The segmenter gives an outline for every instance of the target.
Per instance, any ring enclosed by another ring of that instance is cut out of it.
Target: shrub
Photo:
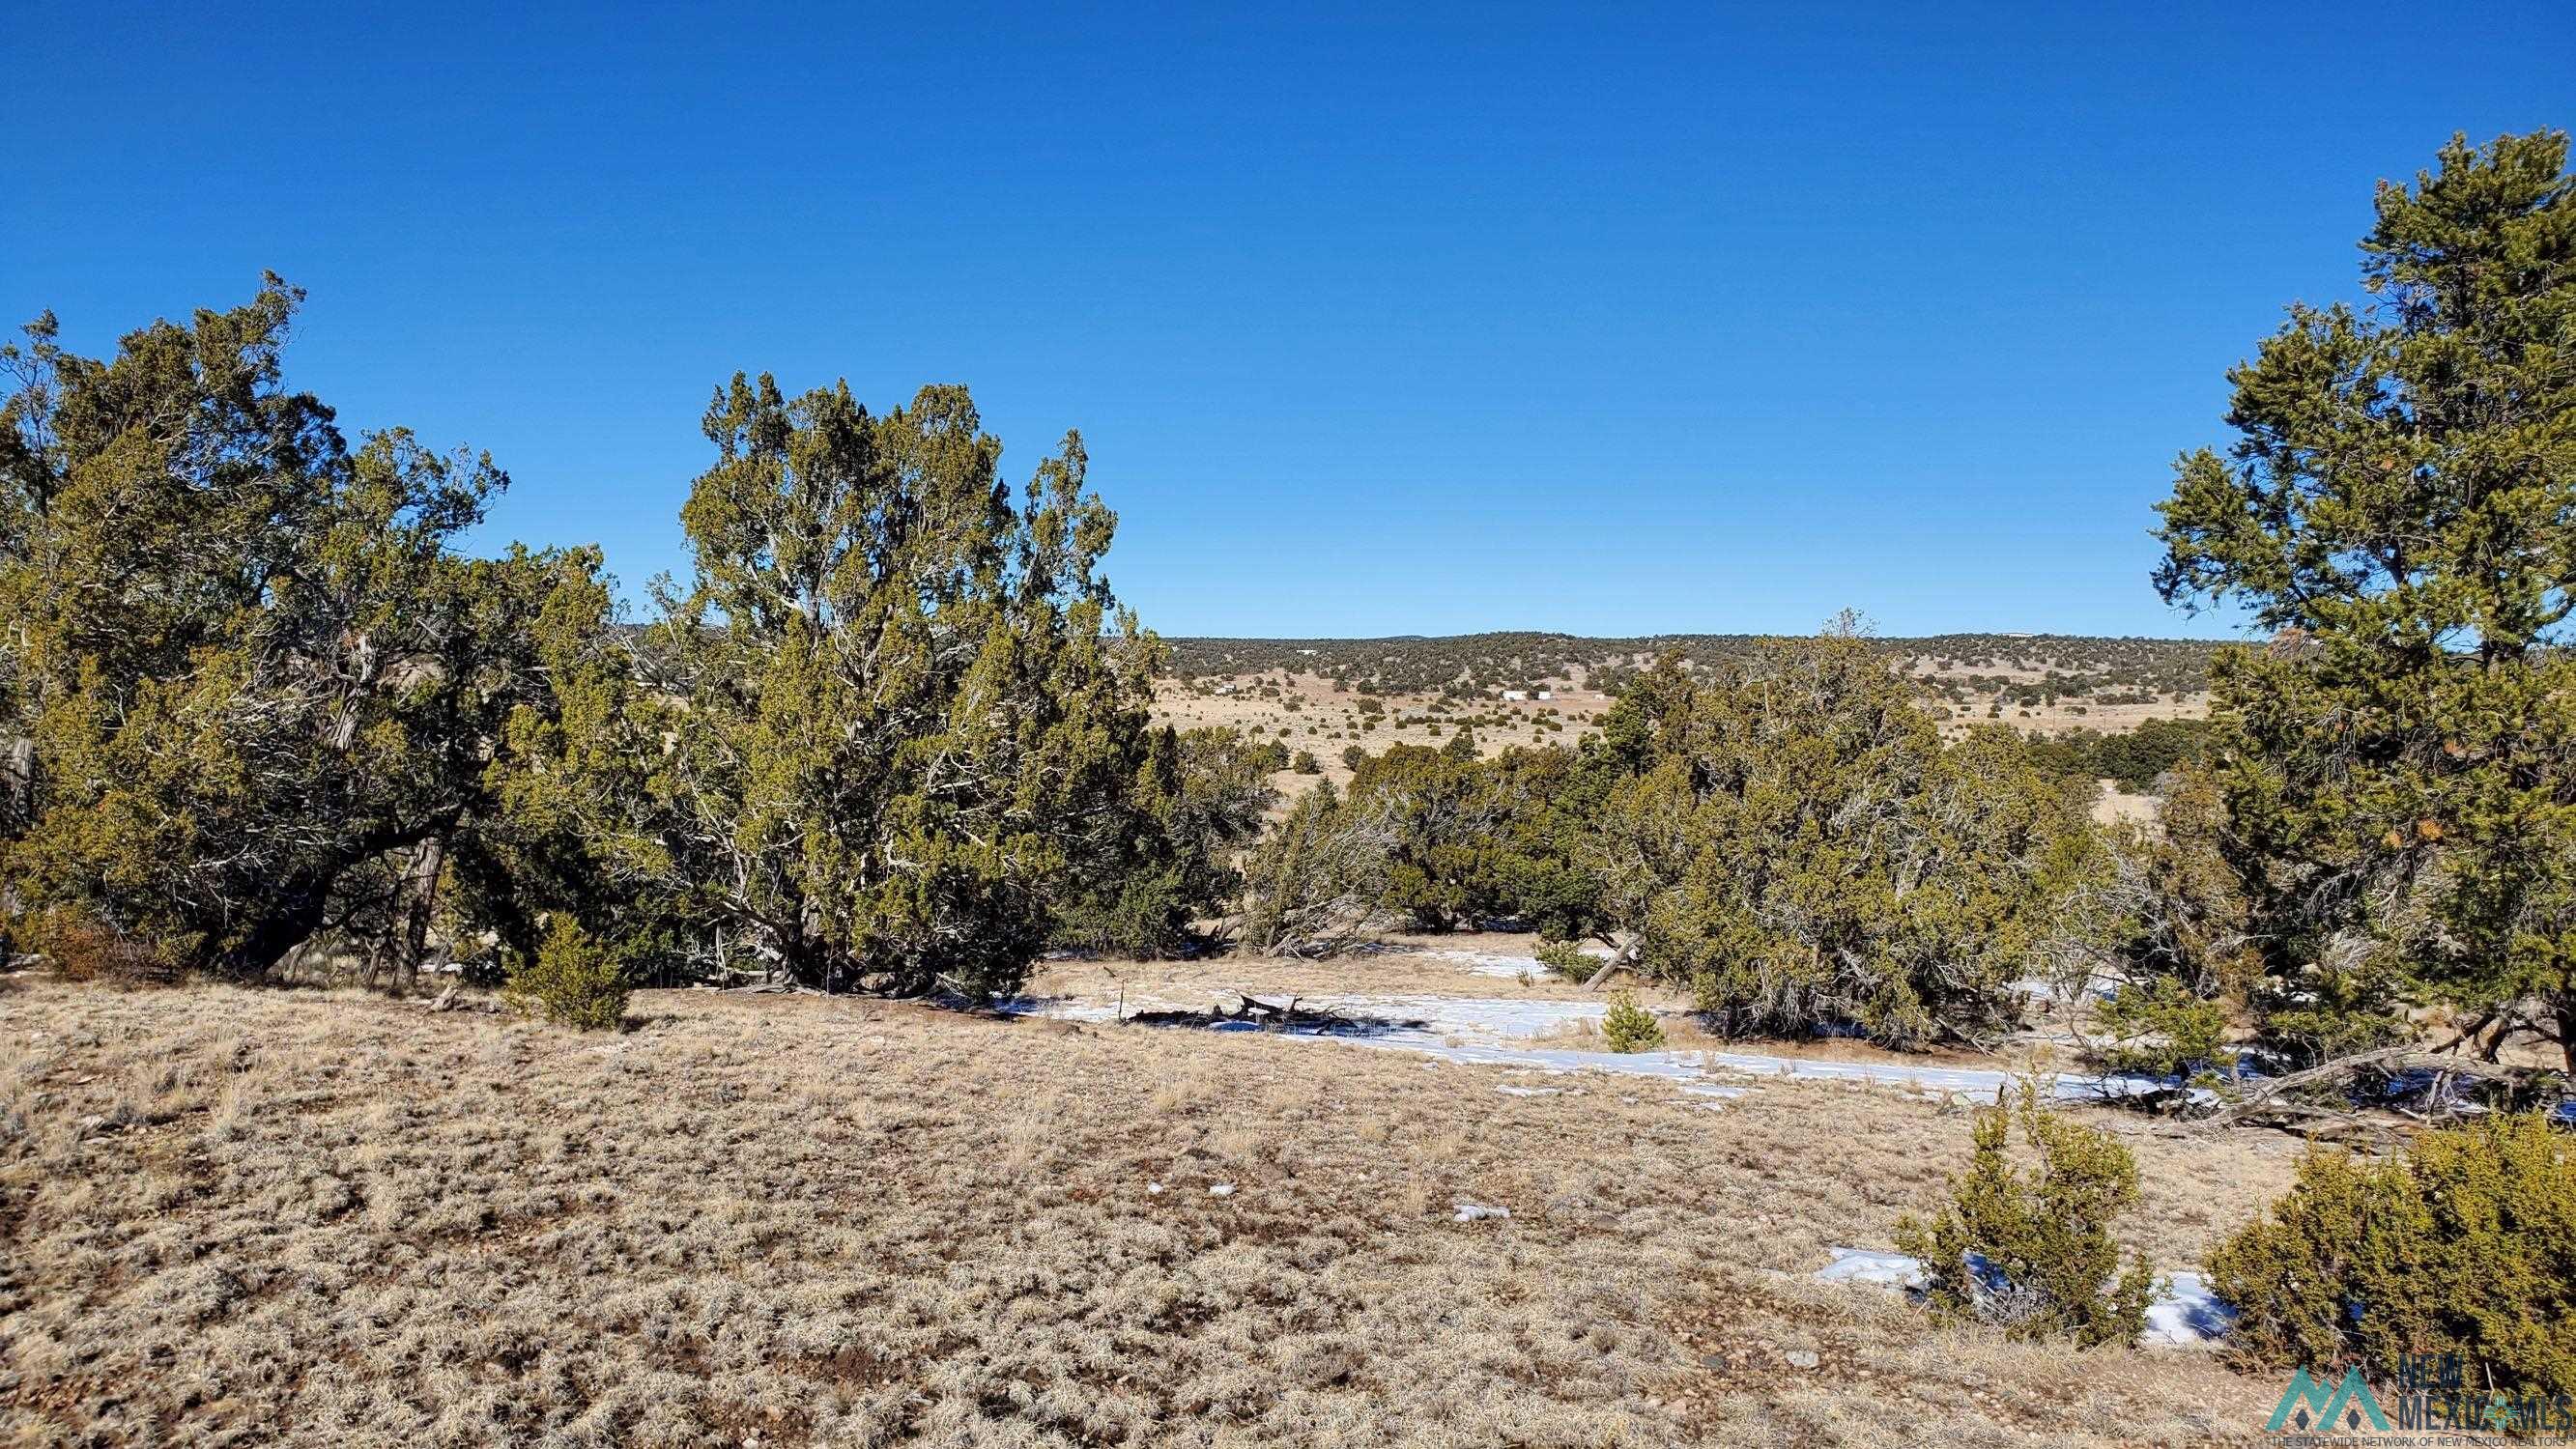
[[[1693,991],[1712,1026],[1725,1035],[1803,1034],[1851,1025],[1879,1044],[1917,1049],[1945,1037],[1999,1033],[2013,1016],[2010,986],[2059,928],[2067,891],[2082,878],[2088,827],[2077,798],[2026,760],[2024,744],[2008,731],[1978,730],[1948,747],[1877,649],[1846,619],[1821,639],[1768,643],[1719,670],[1686,671],[1671,657],[1634,683],[1603,722],[1599,756],[1613,772],[1584,854],[1599,867],[1609,921],[1635,932],[1639,970],[1651,978]]]
[[[1243,945],[1257,954],[1329,957],[1362,935],[1387,893],[1389,833],[1382,819],[1356,801],[1346,802],[1327,780],[1305,793],[1253,850],[1245,869],[1241,923]]]
[[[2232,1056],[2224,1042],[2229,1017],[2225,1002],[2198,998],[2180,979],[2168,976],[2124,984],[2097,1010],[2096,1025],[2110,1038],[2099,1053],[2103,1065],[2110,1071],[2189,1077],[2232,1066]]]
[[[1613,997],[1602,1022],[1602,1033],[1611,1050],[1622,1054],[1661,1049],[1666,1043],[1661,1025],[1650,1012],[1638,1004],[1631,993],[1621,991]]]
[[[56,905],[23,922],[17,934],[31,951],[44,957],[59,977],[73,982],[95,982],[119,986],[167,984],[180,975],[173,953],[77,907]]]
[[[1304,775],[1317,775],[1323,772],[1320,763],[1312,750],[1301,750],[1296,752],[1292,764],[1292,770],[1296,773]]]
[[[1571,977],[1588,978],[1602,964],[1583,951],[1577,942],[1542,940],[1534,951],[1535,959],[1542,965],[1559,974]]]
[[[506,1003],[524,1013],[541,1014],[550,1022],[583,1030],[615,1029],[622,1017],[629,997],[621,963],[574,920],[559,912],[534,957],[513,969],[503,993]]]
[[[2355,1361],[2386,1374],[2408,1354],[2456,1352],[2482,1374],[2484,1387],[2543,1395],[2576,1393],[2576,1161],[2543,1116],[2530,1113],[2422,1134],[2401,1158],[2371,1163],[2342,1150],[2314,1149],[2301,1162],[2293,1189],[2211,1254],[2207,1264],[2213,1289],[2240,1310],[2232,1341],[2238,1354],[2260,1363],[2318,1365]]]
[[[1908,1216],[1899,1222],[1895,1241],[1922,1262],[1926,1295],[1937,1316],[1994,1323],[2016,1339],[2070,1336],[2083,1346],[2134,1343],[2143,1332],[2154,1279],[2140,1255],[2123,1272],[2110,1224],[2138,1201],[2138,1174],[2133,1154],[2109,1137],[2041,1106],[2041,1085],[2036,1079],[2024,1086],[2017,1106],[2010,1088],[1974,1121],[1972,1163],[1951,1185],[1952,1199],[1929,1225]],[[2032,1171],[2014,1166],[2009,1147],[2015,1125],[2039,1161]]]

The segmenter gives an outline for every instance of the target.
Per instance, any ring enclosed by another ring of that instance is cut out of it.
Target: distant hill
[[[1488,697],[1502,690],[1574,687],[1611,693],[1665,652],[1678,652],[1689,664],[1705,665],[1749,652],[1767,636],[1694,633],[1600,639],[1546,632],[1495,632],[1468,635],[1335,639],[1170,638],[1172,675],[1184,684],[1267,675],[1318,675],[1343,690],[1364,694]],[[1924,693],[1963,708],[1970,705],[2039,706],[2073,701],[2122,706],[2196,703],[2206,694],[2208,665],[2218,645],[2212,641],[2043,634],[1976,633],[1878,639],[1894,665],[1919,681]]]

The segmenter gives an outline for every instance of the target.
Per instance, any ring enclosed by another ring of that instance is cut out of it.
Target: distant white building
[[[1502,696],[1505,701],[1522,701],[1527,699],[1527,692],[1522,690],[1504,690]]]
[[[1554,698],[1554,694],[1552,690],[1543,689],[1536,692],[1535,698],[1540,701],[1549,701]]]

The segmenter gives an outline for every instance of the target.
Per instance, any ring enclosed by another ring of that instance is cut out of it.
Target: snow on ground
[[[1295,1034],[1339,1036],[1360,1045],[1417,1051],[1459,1062],[1524,1066],[1553,1073],[1592,1070],[1689,1082],[1703,1080],[1713,1072],[1888,1087],[1935,1096],[1950,1094],[1991,1102],[2017,1076],[2004,1069],[1938,1067],[1902,1062],[1858,1062],[1723,1051],[1665,1051],[1625,1054],[1535,1042],[1589,1024],[1596,1032],[1607,1005],[1598,1001],[1504,1000],[1403,995],[1320,997],[1301,1003],[1342,1013],[1352,1025]],[[2169,1084],[2160,1079],[2136,1076],[2062,1075],[2056,1079],[2057,1096],[2072,1102],[2158,1091]]]
[[[2223,1338],[2235,1320],[2235,1310],[2214,1296],[2199,1273],[2176,1273],[2158,1283],[2158,1292],[2149,1307],[2144,1342],[2177,1346],[2211,1346]],[[1815,1275],[1819,1280],[1905,1289],[1919,1288],[1924,1278],[1919,1260],[1897,1252],[1834,1247],[1832,1261]]]
[[[1465,965],[1472,975],[1518,980],[1524,976],[1546,978],[1553,970],[1532,956],[1454,948],[1429,948],[1416,953],[1425,957],[1456,962]],[[1581,948],[1587,956],[1606,963],[1611,956],[1604,950],[1586,946]]]
[[[1942,1067],[1898,1061],[1844,1061],[1729,1051],[1672,1050],[1623,1054],[1539,1039],[1573,1035],[1588,1025],[1596,1034],[1607,1004],[1596,1000],[1493,999],[1391,994],[1300,997],[1300,1007],[1334,1012],[1343,1019],[1333,1025],[1295,1028],[1283,1034],[1302,1039],[1331,1039],[1358,1046],[1415,1052],[1457,1063],[1514,1067],[1549,1073],[1593,1071],[1685,1083],[1703,1082],[1717,1074],[1891,1088],[1929,1096],[1992,1101],[2018,1076],[2001,1068]],[[2054,1079],[2057,1097],[2067,1101],[2101,1100],[2165,1089],[2170,1082],[2144,1076],[2067,1074]],[[1019,1009],[1084,1021],[1110,1021],[1117,1008],[1091,1001],[1020,1002]],[[1226,1021],[1216,1029],[1249,1031],[1270,1029],[1251,1021]]]

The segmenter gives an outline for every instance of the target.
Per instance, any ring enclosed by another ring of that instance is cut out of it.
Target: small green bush
[[[2301,1161],[2293,1189],[2211,1254],[2207,1265],[2213,1290],[2240,1310],[2230,1342],[2241,1357],[2266,1365],[2353,1363],[2391,1374],[2407,1354],[2456,1353],[2482,1375],[2481,1386],[2523,1393],[2576,1395],[2576,1167],[2566,1138],[2535,1113],[2423,1133],[2401,1158],[2372,1163],[2339,1149],[2314,1149]]]
[[[1294,756],[1292,768],[1295,773],[1306,775],[1316,775],[1322,772],[1320,762],[1311,750],[1298,750]]]
[[[568,915],[558,913],[534,958],[515,966],[504,989],[504,1002],[522,1013],[543,1015],[549,1022],[586,1031],[615,1029],[623,1015],[629,994],[621,963]]]
[[[1561,975],[1587,979],[1598,969],[1601,963],[1583,951],[1575,941],[1543,941],[1535,948],[1534,957],[1540,964]]]
[[[1603,1019],[1602,1034],[1611,1050],[1622,1054],[1661,1049],[1665,1044],[1665,1036],[1661,1025],[1650,1012],[1638,1004],[1631,993],[1621,992],[1613,997]]]
[[[2143,1332],[2154,1279],[2142,1256],[2134,1255],[2124,1272],[2110,1225],[2138,1202],[2138,1174],[2133,1154],[2111,1138],[2041,1106],[2042,1088],[2036,1079],[2023,1087],[2017,1106],[2008,1087],[1996,1106],[1975,1115],[1971,1164],[1951,1185],[1952,1200],[1929,1225],[1907,1215],[1897,1226],[1897,1246],[1922,1261],[1927,1299],[1938,1316],[1996,1324],[2017,1339],[2071,1337],[2082,1346],[2134,1343]],[[2010,1157],[2014,1125],[2039,1159],[2035,1170],[2017,1169]]]
[[[2096,1025],[2110,1038],[2100,1053],[2102,1064],[2109,1071],[2190,1078],[2205,1076],[2232,1066],[2232,1053],[2224,1042],[2229,1020],[2225,1001],[2199,998],[2181,980],[2167,975],[2146,983],[2126,983],[2097,1010]]]

